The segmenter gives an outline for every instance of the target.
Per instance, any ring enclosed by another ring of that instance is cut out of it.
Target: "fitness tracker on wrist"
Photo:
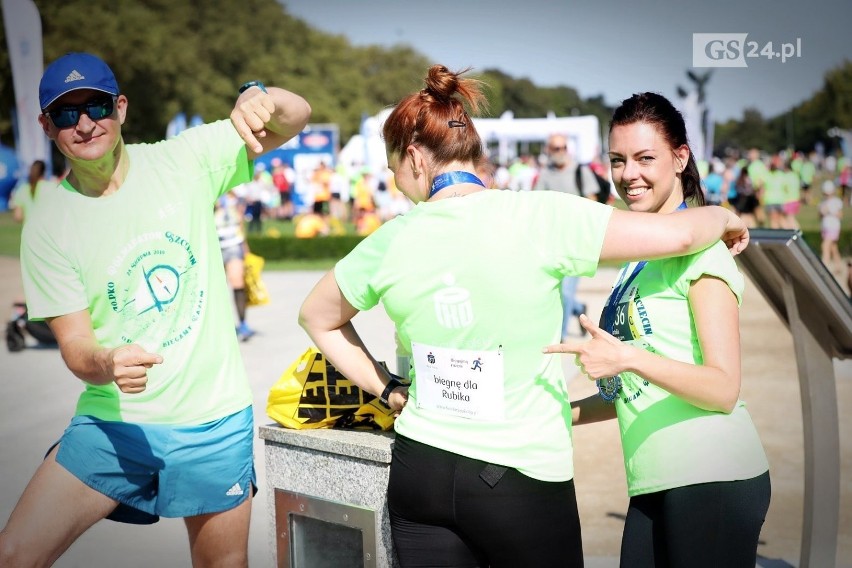
[[[388,399],[392,392],[398,387],[406,386],[399,379],[392,375],[390,380],[386,386],[384,390],[380,396],[380,401],[387,406],[389,406]]]
[[[249,81],[243,84],[239,89],[240,94],[251,87],[255,86],[262,90],[266,94],[267,90],[265,86],[262,82],[255,80]]]

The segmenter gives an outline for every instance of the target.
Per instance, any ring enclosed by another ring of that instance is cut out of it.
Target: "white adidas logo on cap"
[[[66,77],[64,82],[67,83],[75,81],[77,81],[85,79],[85,77],[75,69]]]

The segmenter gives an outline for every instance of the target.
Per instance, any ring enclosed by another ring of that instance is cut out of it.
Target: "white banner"
[[[15,96],[17,117],[17,135],[15,143],[20,166],[26,173],[34,160],[42,159],[50,166],[49,153],[49,141],[38,123],[40,108],[38,97],[38,87],[43,71],[42,29],[38,10],[32,0],[2,0],[4,24],[11,66]]]
[[[696,160],[704,160],[706,155],[705,136],[702,125],[705,103],[699,103],[699,99],[697,91],[692,91],[685,97],[680,100],[679,109],[683,117],[685,123],[689,145],[693,155]]]

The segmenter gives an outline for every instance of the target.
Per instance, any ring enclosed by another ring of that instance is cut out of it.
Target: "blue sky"
[[[601,0],[588,2],[549,0],[434,0],[414,2],[409,0],[280,0],[289,14],[301,18],[317,29],[346,37],[355,45],[381,45],[408,44],[434,62],[456,69],[471,66],[475,69],[498,68],[514,77],[527,77],[540,86],[570,85],[586,97],[601,94],[611,106],[638,91],[657,91],[675,100],[677,86],[693,87],[685,73],[693,64],[693,33],[748,33],[746,41],[755,43],[758,54],[770,40],[776,52],[782,43],[799,44],[802,50],[785,62],[758,57],[746,58],[747,68],[715,68],[707,86],[709,106],[714,119],[740,118],[745,107],[757,108],[767,117],[777,115],[809,97],[820,88],[826,71],[852,59],[852,0],[707,0],[700,2],[661,0],[654,2]],[[692,69],[702,75],[709,69]]]

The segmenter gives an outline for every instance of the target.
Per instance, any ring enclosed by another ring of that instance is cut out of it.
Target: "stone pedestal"
[[[264,440],[267,485],[274,490],[268,493],[268,508],[273,529],[272,542],[278,567],[301,568],[306,561],[304,547],[314,550],[325,548],[329,553],[326,562],[346,563],[367,568],[392,568],[397,566],[393,553],[386,494],[394,435],[390,432],[373,432],[327,429],[311,430],[293,430],[274,425],[259,427],[259,437]],[[352,542],[355,533],[362,535],[360,547]],[[362,555],[360,564],[352,558]],[[337,552],[343,555],[334,559]]]

